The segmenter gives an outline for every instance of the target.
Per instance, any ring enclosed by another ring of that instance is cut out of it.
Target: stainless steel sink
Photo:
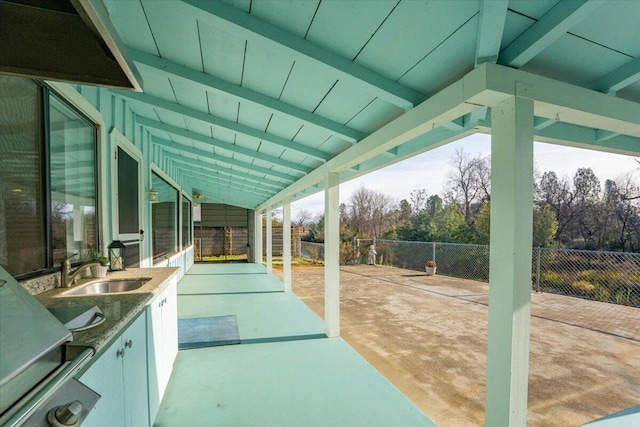
[[[72,289],[63,293],[65,295],[96,295],[118,293],[124,293],[138,289],[150,280],[149,278],[140,278],[142,279],[119,280],[95,282]]]

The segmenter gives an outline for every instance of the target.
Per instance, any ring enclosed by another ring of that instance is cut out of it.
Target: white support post
[[[533,188],[533,101],[515,96],[492,108],[491,192],[490,247],[490,274],[485,426],[526,427],[530,322]]]
[[[284,292],[291,292],[292,286],[292,280],[291,263],[292,259],[291,246],[291,211],[290,198],[286,197],[284,201],[283,210],[283,274]]]
[[[262,221],[263,215],[261,211],[256,211],[254,219],[254,230],[255,228],[254,236],[254,262],[258,264],[262,264],[263,252],[263,242]]]
[[[272,273],[273,269],[272,231],[272,210],[270,206],[266,210],[266,267],[268,273]]]
[[[325,228],[324,232],[325,236],[324,248],[325,276],[325,332],[328,337],[338,337],[340,334],[340,308],[339,287],[340,283],[339,264],[339,173],[327,173],[325,177]]]

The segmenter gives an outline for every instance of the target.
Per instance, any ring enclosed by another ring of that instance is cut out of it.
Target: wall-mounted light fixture
[[[147,190],[147,197],[150,202],[153,202],[158,201],[159,197],[158,192],[155,188],[151,187],[151,188]]]
[[[202,197],[203,196],[199,193],[194,191],[193,194],[193,198],[197,200],[200,200]]]

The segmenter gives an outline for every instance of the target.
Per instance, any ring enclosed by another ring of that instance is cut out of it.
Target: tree
[[[571,230],[575,215],[574,202],[574,194],[571,190],[571,185],[567,177],[559,178],[555,172],[550,171],[543,174],[538,185],[537,204],[541,208],[547,205],[554,211],[558,224],[558,228],[555,236],[555,240],[568,244],[573,240]]]
[[[346,215],[349,231],[356,237],[379,238],[388,231],[391,230],[395,222],[396,204],[392,197],[377,191],[368,189],[364,187],[360,187],[351,195],[350,202],[346,210]]]
[[[534,209],[533,216],[533,247],[548,247],[552,245],[558,228],[558,222],[556,218],[554,210],[547,204],[545,204],[542,209]]]
[[[482,205],[490,200],[490,162],[489,157],[471,157],[471,155],[459,149],[455,152],[450,161],[453,168],[448,174],[445,193],[448,199],[455,202],[469,225],[473,224],[474,214]]]
[[[299,226],[305,226],[310,224],[312,220],[313,216],[312,216],[311,212],[305,209],[302,209],[297,212],[296,217],[295,224]]]

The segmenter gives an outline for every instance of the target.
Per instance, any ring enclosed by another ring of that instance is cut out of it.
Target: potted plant
[[[102,278],[106,276],[108,270],[109,264],[109,259],[103,256],[98,252],[93,253],[93,261],[101,264],[99,265],[94,265],[90,267],[93,278]]]
[[[436,262],[434,260],[430,260],[425,263],[425,270],[428,276],[429,275],[430,276],[436,274],[436,270],[437,266]]]

